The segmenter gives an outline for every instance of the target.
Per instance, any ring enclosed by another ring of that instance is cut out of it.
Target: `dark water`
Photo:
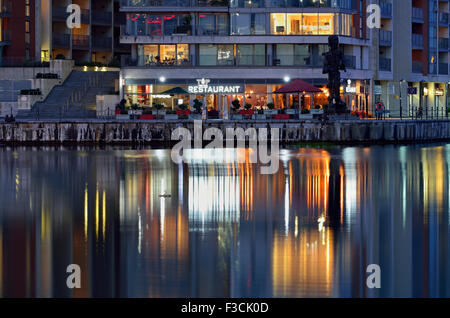
[[[244,163],[225,164],[202,158],[202,150],[197,150],[189,164],[173,165],[169,150],[149,150],[40,148],[0,149],[0,296],[61,297],[308,297],[450,297],[450,291],[450,166],[450,145],[305,148],[282,151],[279,173],[272,175],[260,175],[258,166]],[[66,269],[69,264],[80,264],[82,288],[73,292],[66,287]],[[378,264],[381,269],[381,289],[371,290],[366,287],[366,269],[369,264]],[[171,194],[172,198],[160,198],[161,193]]]

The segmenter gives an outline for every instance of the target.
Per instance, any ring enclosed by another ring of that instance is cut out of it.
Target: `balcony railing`
[[[424,47],[424,39],[423,35],[419,34],[412,33],[412,48],[415,49],[423,49]]]
[[[384,30],[380,29],[379,36],[379,41],[380,45],[385,46],[392,46],[392,31]]]
[[[423,71],[423,63],[419,61],[412,61],[412,73],[422,73]]]
[[[412,7],[412,18],[413,22],[422,23],[424,22],[424,13],[422,8],[420,8]]]
[[[449,14],[445,12],[439,12],[439,17],[438,21],[440,25],[447,26],[448,28],[449,22]]]
[[[112,38],[110,37],[94,36],[92,40],[92,47],[95,49],[109,49],[109,51],[112,47]]]
[[[389,58],[384,58],[380,57],[379,60],[379,70],[382,71],[386,71],[390,72],[391,70],[391,59]]]
[[[381,2],[379,3],[381,10],[381,16],[384,18],[391,18],[392,16],[392,4],[387,2]]]
[[[53,36],[53,45],[57,47],[68,48],[70,47],[70,34],[64,34],[54,33]]]
[[[89,44],[90,38],[90,36],[86,35],[73,35],[72,41],[73,47],[80,48],[89,48],[90,42]]]
[[[207,7],[229,7],[229,0],[136,0],[121,0],[121,6],[142,7],[153,7],[160,6],[175,7],[179,6],[184,7],[194,6]]]
[[[66,21],[70,14],[70,13],[67,12],[67,8],[65,7],[54,6],[52,9],[52,15],[53,19],[60,21]],[[81,9],[81,23],[85,23],[85,24],[89,23],[90,19],[90,10],[86,9]]]
[[[449,64],[447,63],[439,63],[439,70],[438,70],[440,75],[448,75],[449,73]]]
[[[93,10],[92,13],[92,23],[95,24],[105,24],[110,25],[112,21],[112,12],[96,10]]]
[[[3,30],[3,31],[0,35],[0,42],[6,43],[10,43],[12,39],[12,32],[9,30]]]
[[[3,0],[0,6],[0,16],[2,17],[6,17],[11,15],[12,11],[12,2],[8,0]]]
[[[439,38],[439,50],[442,51],[448,51],[449,49],[449,39],[447,38]]]

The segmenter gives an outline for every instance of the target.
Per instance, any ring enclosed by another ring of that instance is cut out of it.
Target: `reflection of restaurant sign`
[[[209,79],[203,79],[205,78],[201,79],[197,79],[198,85],[196,85],[188,86],[188,92],[193,94],[197,94],[212,93],[210,94],[219,93],[230,93],[234,94],[242,92],[241,91],[241,86],[239,85],[209,85],[210,81]]]
[[[411,95],[417,95],[418,90],[417,87],[408,87],[408,94]]]

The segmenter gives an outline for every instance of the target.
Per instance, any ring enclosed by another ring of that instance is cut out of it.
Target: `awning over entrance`
[[[296,79],[285,85],[273,93],[278,94],[300,93],[306,92],[304,93],[320,93],[323,91],[322,90],[300,79]]]
[[[189,93],[188,91],[183,88],[179,87],[175,87],[175,88],[170,89],[159,94],[164,95],[188,95]]]

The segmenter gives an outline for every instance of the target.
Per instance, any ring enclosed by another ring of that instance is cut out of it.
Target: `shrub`
[[[153,107],[157,109],[158,110],[160,110],[164,108],[164,105],[160,103],[156,103],[152,105],[154,106]]]
[[[320,105],[316,105],[315,104],[314,109],[319,110],[322,108]]]
[[[187,104],[180,104],[179,107],[179,109],[185,111],[183,110],[187,110],[188,106]]]
[[[236,111],[240,109],[241,107],[240,103],[238,99],[236,99],[232,101],[233,110]]]
[[[248,103],[246,103],[244,107],[246,110],[250,110],[252,108],[252,104]]]
[[[195,110],[195,113],[199,114],[202,113],[202,109],[203,103],[197,99],[193,100],[194,104],[193,106]]]
[[[268,103],[267,106],[270,110],[273,110],[275,107],[274,103]]]

